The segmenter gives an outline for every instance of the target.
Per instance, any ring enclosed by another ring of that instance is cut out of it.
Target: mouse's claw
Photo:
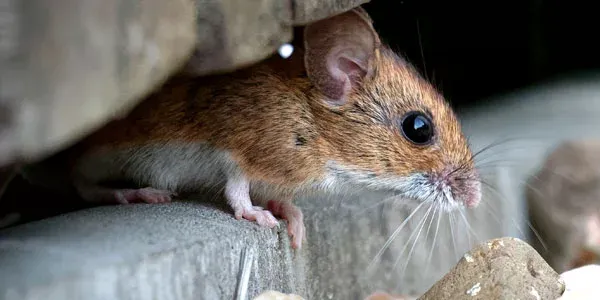
[[[303,222],[303,215],[300,209],[296,206],[290,202],[286,201],[279,201],[270,200],[268,204],[267,208],[275,215],[280,217],[288,221],[288,233],[292,239],[292,247],[296,249],[301,249],[302,243],[306,236],[304,223]]]
[[[256,221],[258,225],[265,227],[272,228],[278,224],[277,220],[269,210],[265,210],[261,207],[254,206],[248,209],[240,209],[234,212],[235,215],[238,220],[243,218],[252,221]]]

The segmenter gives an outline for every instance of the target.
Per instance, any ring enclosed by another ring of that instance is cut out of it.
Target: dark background
[[[372,0],[363,6],[370,14],[383,41],[388,43],[394,50],[398,50],[437,86],[454,106],[458,107],[488,101],[487,97],[508,92],[537,83],[567,76],[571,73],[596,71],[600,66],[598,38],[598,12],[592,5],[593,1],[561,1],[523,0],[501,1]]]

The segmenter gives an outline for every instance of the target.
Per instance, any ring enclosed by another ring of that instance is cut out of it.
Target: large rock
[[[369,0],[344,0],[328,1],[306,0],[258,0],[254,1],[220,0],[207,1],[193,0],[49,0],[0,0],[0,167],[15,161],[32,161],[66,146],[108,121],[124,114],[171,75],[186,64],[188,70],[200,75],[229,71],[257,62],[274,53],[280,45],[292,40],[292,26],[324,18],[350,9]]]
[[[293,30],[292,26],[303,25],[335,15],[351,9],[369,1],[370,0],[342,0],[328,1],[306,0],[289,0],[283,1],[267,0],[249,1],[227,0],[198,2],[197,6],[198,34],[198,43],[192,58],[186,65],[186,71],[198,75],[226,72],[249,65],[266,58],[275,52],[282,44],[290,42],[293,36]]]
[[[58,0],[54,1],[34,0],[24,2],[17,0],[1,0],[0,5],[0,142],[0,166],[15,160],[32,160],[64,146],[111,118],[117,117],[135,105],[137,101],[184,64],[194,48],[196,41],[196,18],[193,0],[148,0],[144,1],[126,0]]]
[[[0,298],[8,300],[59,299],[161,299],[234,299],[241,271],[243,252],[248,253],[251,270],[246,292],[249,297],[257,295],[266,288],[304,293],[303,278],[296,278],[303,259],[289,251],[290,246],[284,226],[271,230],[258,227],[250,222],[236,221],[230,213],[213,206],[206,206],[190,203],[179,203],[167,205],[141,205],[101,207],[28,224],[3,231],[0,236]]]
[[[500,300],[507,299],[556,299],[562,295],[565,289],[564,282],[559,279],[559,274],[552,269],[533,248],[526,243],[516,238],[502,238],[488,241],[480,244],[464,255],[456,266],[418,300],[454,299],[458,300],[495,299]]]

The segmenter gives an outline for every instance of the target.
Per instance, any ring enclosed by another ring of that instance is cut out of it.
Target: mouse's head
[[[463,134],[458,119],[443,97],[405,61],[386,47],[382,46],[370,19],[364,10],[359,8],[309,25],[304,29],[305,63],[308,76],[318,91],[313,103],[316,122],[321,136],[319,147],[327,158],[326,167],[327,184],[386,191],[425,202],[438,203],[448,210],[461,205],[472,207],[477,205],[481,197],[479,176],[473,162],[473,155]]]

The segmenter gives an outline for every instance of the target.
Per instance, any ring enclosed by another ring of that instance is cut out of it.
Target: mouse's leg
[[[278,216],[288,221],[288,233],[292,239],[292,247],[296,249],[301,248],[302,242],[306,237],[305,228],[303,221],[303,214],[301,210],[296,206],[292,202],[292,197],[290,197],[282,201],[273,201],[275,200],[268,201],[268,209],[276,216]]]
[[[135,189],[115,189],[87,183],[80,181],[76,181],[75,187],[79,194],[84,200],[95,203],[116,204],[143,203],[159,203],[170,202],[173,196],[176,196],[176,193],[165,190],[155,189],[150,187]]]
[[[233,208],[235,216],[238,220],[242,218],[252,221],[256,221],[261,226],[272,228],[277,225],[277,220],[270,211],[265,210],[261,207],[253,206],[250,197],[250,185],[247,179],[242,176],[236,176],[228,178],[225,188],[225,196],[229,205]]]

